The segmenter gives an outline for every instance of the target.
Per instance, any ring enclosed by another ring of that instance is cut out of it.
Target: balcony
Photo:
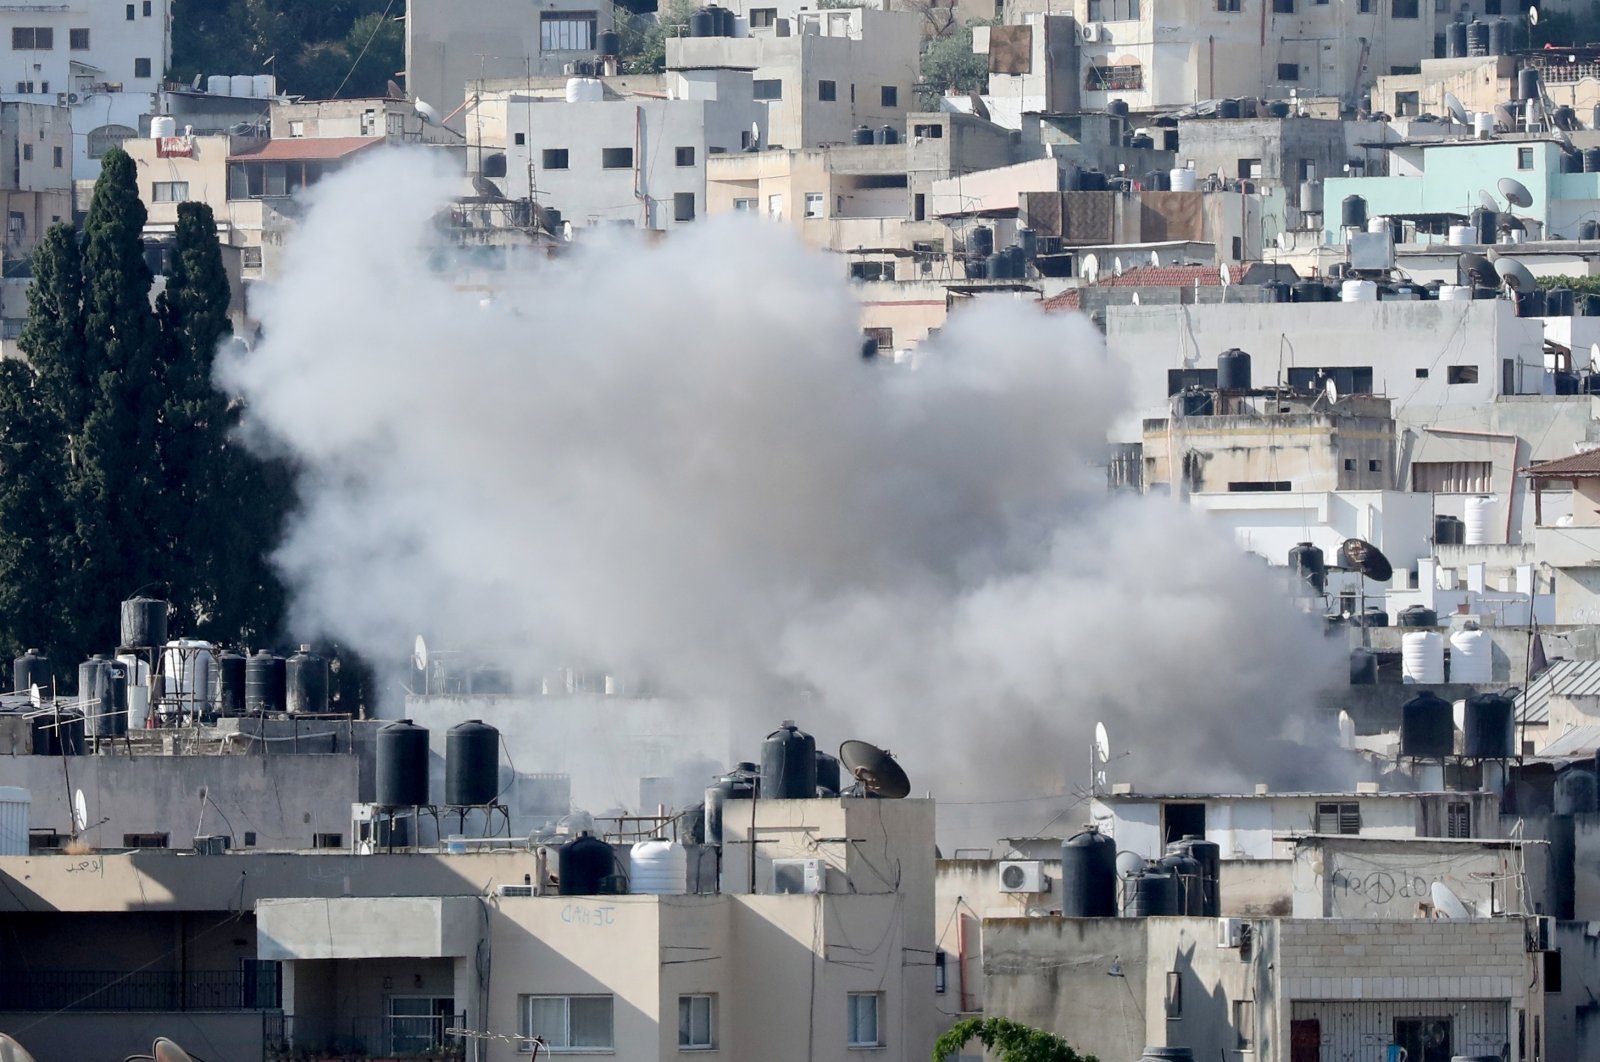
[[[334,1021],[330,1029],[316,1036],[296,1036],[294,1018],[285,1018],[286,1057],[312,1059],[321,1062],[391,1058],[453,1062],[464,1057],[466,1039],[446,1034],[446,1030],[465,1027],[466,1017],[464,1013],[424,1015],[373,1015],[345,1017]]]
[[[0,1011],[209,1011],[274,1010],[281,1005],[280,977],[278,963],[256,963],[237,970],[189,971],[140,971],[6,970],[0,974]]]

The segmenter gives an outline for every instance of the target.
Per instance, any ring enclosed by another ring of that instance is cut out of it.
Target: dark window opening
[[[1356,463],[1354,459],[1344,459],[1343,466],[1345,471],[1355,471]]]
[[[1472,837],[1471,824],[1471,805],[1467,802],[1449,802],[1447,806],[1446,834],[1447,838],[1464,839]]]
[[[674,220],[678,222],[688,222],[695,219],[695,195],[691,192],[674,193]]]
[[[314,833],[312,848],[317,849],[335,849],[343,847],[342,834],[338,833]]]
[[[1217,369],[1174,369],[1168,371],[1168,387],[1169,397],[1191,388],[1217,389]]]
[[[1272,9],[1274,13],[1293,14],[1295,9],[1294,0],[1273,0]]]
[[[1230,481],[1228,485],[1229,492],[1243,493],[1288,492],[1292,490],[1292,481]]]
[[[1166,978],[1166,986],[1165,1009],[1167,1020],[1178,1019],[1182,1017],[1182,977],[1179,971],[1168,971]]]
[[[1415,377],[1419,379],[1426,379],[1429,375],[1429,368],[1419,368],[1415,370]]]
[[[628,147],[621,148],[608,148],[602,149],[602,167],[608,169],[630,168],[633,164],[633,149]]]
[[[147,78],[151,77],[151,60],[148,58],[136,58],[134,61],[134,78]]]
[[[753,99],[760,101],[782,100],[782,79],[758,79],[753,81]]]
[[[514,143],[520,146],[526,144],[526,134],[523,132],[518,132],[514,134]]]
[[[695,165],[695,149],[692,145],[685,147],[677,147],[675,150],[675,164],[679,167],[691,167]]]
[[[1205,807],[1203,803],[1174,803],[1165,803],[1162,808],[1164,844],[1169,844],[1189,836],[1204,837],[1206,828]]]
[[[167,833],[135,833],[123,835],[123,848],[167,848],[169,836]]]
[[[1408,1062],[1450,1062],[1453,1053],[1451,1049],[1452,1035],[1452,1019],[1447,1017],[1394,1018],[1394,1043],[1403,1049]]]
[[[893,107],[897,106],[898,96],[897,86],[882,86],[880,95],[881,97],[881,105],[885,107]]]
[[[1545,990],[1548,995],[1562,992],[1562,957],[1560,951],[1548,951],[1543,953],[1543,969]]]
[[[568,149],[543,149],[542,154],[542,165],[546,170],[567,169],[569,165],[569,154]]]
[[[837,95],[837,87],[835,81],[827,80],[822,80],[818,82],[818,97],[819,101],[826,102],[836,101]]]
[[[1478,366],[1472,365],[1456,365],[1448,367],[1447,374],[1447,382],[1452,385],[1459,384],[1475,384],[1479,382]]]
[[[1279,63],[1277,66],[1277,76],[1280,81],[1298,81],[1299,67],[1298,63]]]
[[[1398,19],[1419,19],[1419,0],[1392,0],[1392,17]]]

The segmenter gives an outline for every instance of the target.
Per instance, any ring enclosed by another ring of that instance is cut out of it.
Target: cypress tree
[[[55,646],[66,634],[62,607],[67,604],[59,595],[67,527],[64,521],[64,425],[45,396],[41,374],[29,363],[16,359],[0,360],[0,653],[9,658],[31,645]]]

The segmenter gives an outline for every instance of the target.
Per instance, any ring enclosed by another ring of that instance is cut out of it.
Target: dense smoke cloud
[[[624,240],[494,275],[490,291],[428,266],[445,181],[428,165],[396,153],[323,182],[285,257],[283,279],[254,302],[264,334],[254,352],[223,364],[223,381],[247,395],[252,432],[289,452],[305,469],[302,506],[278,558],[293,587],[295,629],[332,635],[376,658],[394,658],[419,630],[524,663],[524,678],[570,662],[650,679],[664,689],[738,705],[749,746],[797,702],[825,747],[854,735],[894,747],[922,789],[949,797],[1055,792],[1086,780],[1086,742],[1100,717],[1135,755],[1113,773],[1177,785],[1310,781],[1272,744],[1329,674],[1330,648],[1281,598],[1282,584],[1172,502],[1108,496],[1102,461],[1107,428],[1125,408],[1124,379],[1085,320],[1019,303],[986,303],[957,312],[911,370],[861,362],[858,311],[835,260],[804,249],[786,228],[738,219],[709,219],[652,246]]]

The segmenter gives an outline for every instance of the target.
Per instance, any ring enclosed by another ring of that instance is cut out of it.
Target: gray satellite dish
[[[1136,306],[1141,305],[1140,294],[1136,290],[1132,295],[1131,300],[1132,304]]]
[[[1504,104],[1496,104],[1493,109],[1496,122],[1497,131],[1504,132],[1510,132],[1516,129],[1517,124],[1511,109]]]
[[[1498,201],[1486,190],[1480,189],[1478,194],[1480,206],[1484,209],[1494,212],[1499,212],[1500,208]]]
[[[413,665],[416,670],[423,671],[427,670],[429,657],[427,647],[424,637],[419,634],[414,642]]]
[[[1113,258],[1113,272],[1114,276],[1119,277],[1123,275],[1123,264],[1119,255]]]
[[[440,122],[437,110],[431,105],[419,98],[414,103],[415,110],[426,125],[436,125]]]
[[[1528,17],[1531,25],[1537,26],[1539,22],[1539,9],[1535,6],[1531,6],[1528,10]]]
[[[1221,286],[1225,289],[1231,285],[1231,272],[1226,262],[1219,265],[1219,281]]]
[[[1523,209],[1530,207],[1534,201],[1531,194],[1525,185],[1511,177],[1503,177],[1497,183],[1497,189],[1511,206]]]
[[[1124,851],[1117,854],[1115,858],[1116,871],[1118,876],[1125,879],[1135,877],[1142,873],[1145,867],[1146,860],[1137,853],[1130,851]]]
[[[1458,258],[1458,272],[1472,282],[1485,286],[1498,286],[1499,280],[1494,265],[1487,257],[1470,252],[1464,252]]]
[[[73,798],[73,820],[77,831],[86,830],[88,822],[88,811],[85,797],[82,788],[75,790]]]
[[[1470,126],[1472,122],[1471,118],[1457,96],[1446,90],[1443,94],[1443,102],[1453,120],[1459,124]]]
[[[1107,730],[1103,722],[1097,722],[1095,728],[1095,750],[1100,763],[1106,763],[1109,759],[1109,742]]]
[[[1081,273],[1085,281],[1091,284],[1095,283],[1098,276],[1099,264],[1097,257],[1091,253],[1084,256],[1081,266]]]
[[[36,1062],[33,1056],[14,1039],[4,1033],[0,1033],[0,1062]]]
[[[1441,881],[1431,882],[1430,891],[1433,907],[1441,914],[1453,920],[1464,920],[1472,917],[1465,905],[1448,886]]]
[[[152,1047],[152,1056],[156,1062],[195,1062],[194,1057],[183,1048],[175,1042],[164,1037],[157,1037]]]
[[[1337,403],[1339,399],[1338,389],[1334,378],[1330,376],[1326,381],[1324,390],[1329,403]]]
[[[1514,259],[1501,257],[1495,261],[1495,269],[1503,285],[1512,291],[1521,292],[1531,291],[1537,287],[1537,282],[1531,273],[1519,262]]]

